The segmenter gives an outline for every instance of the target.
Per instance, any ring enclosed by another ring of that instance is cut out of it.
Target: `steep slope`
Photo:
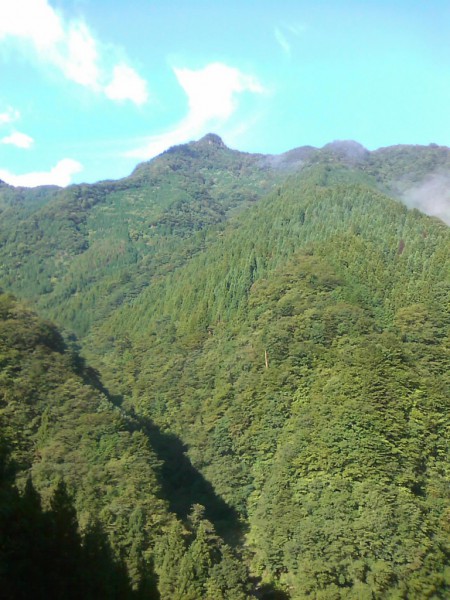
[[[446,538],[440,535],[447,501],[443,480],[446,467],[448,358],[446,354],[449,234],[445,225],[404,207],[363,184],[350,170],[317,165],[229,223],[220,235],[207,238],[205,251],[172,273],[167,274],[99,326],[85,339],[107,381],[126,396],[125,405],[153,418],[162,427],[178,435],[189,446],[189,456],[222,497],[250,521],[248,542],[254,554],[256,571],[282,581],[296,599],[312,594],[341,598],[406,594],[408,598],[445,597]],[[390,521],[374,518],[375,505]],[[342,520],[334,514],[334,505],[343,513]],[[417,535],[417,521],[421,521],[423,534]]]
[[[211,510],[196,503],[197,499],[213,502],[213,495],[185,459],[177,461],[177,474],[167,462],[169,456],[176,457],[176,439],[172,437],[164,454],[160,452],[164,437],[153,424],[129,415],[112,403],[93,370],[88,368],[75,352],[66,346],[54,326],[42,321],[8,295],[0,294],[0,579],[9,599],[28,597],[31,584],[36,595],[70,598],[171,598],[203,597],[215,600],[230,598],[244,600],[248,595],[248,574],[245,566],[217,533],[207,517]],[[183,476],[198,491],[190,490],[178,504],[165,494],[171,490],[170,475],[178,482],[177,493],[184,494]],[[12,487],[11,473],[4,455],[4,448],[9,449],[21,495]],[[169,504],[184,509],[182,522],[169,509]],[[121,566],[123,561],[127,564],[134,592]],[[216,512],[220,509],[230,518],[223,505],[216,499]],[[75,499],[72,506],[67,487]],[[83,544],[78,528],[78,522],[83,536]],[[46,510],[41,509],[41,497]],[[158,579],[156,588],[154,568]]]
[[[12,457],[17,466],[19,482],[30,475],[47,504],[59,480],[63,478],[75,494],[76,507],[81,526],[85,527],[93,518],[101,520],[118,554],[128,558],[133,577],[137,576],[138,556],[130,556],[134,536],[139,533],[140,552],[149,551],[162,527],[169,517],[166,504],[162,501],[158,475],[160,464],[139,424],[113,405],[97,387],[95,373],[85,367],[77,355],[66,348],[57,330],[18,304],[9,296],[2,294],[0,298],[0,353],[1,357],[0,420],[2,438],[12,450]]]
[[[228,149],[217,136],[209,135],[199,141],[172,148],[154,160],[139,166],[130,177],[114,182],[75,186],[60,191],[41,207],[33,203],[34,212],[4,213],[0,228],[1,267],[0,274],[2,285],[20,296],[34,301],[45,314],[61,323],[71,322],[71,329],[80,334],[85,333],[95,318],[103,318],[125,300],[131,298],[161,271],[171,270],[202,247],[202,231],[225,221],[229,213],[254,201],[273,187],[279,176],[266,166],[259,155],[250,155]],[[14,198],[16,206],[21,193],[20,189]]]

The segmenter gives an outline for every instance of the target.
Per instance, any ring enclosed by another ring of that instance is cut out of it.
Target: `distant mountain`
[[[280,180],[278,173],[261,164],[261,157],[230,150],[217,137],[207,136],[202,140],[170,149],[154,160],[139,165],[129,177],[119,181],[69,187],[58,191],[38,188],[27,190],[8,187],[3,196],[4,207],[0,227],[0,279],[4,286],[22,297],[36,300],[50,309],[49,315],[57,319],[58,305],[65,312],[78,313],[81,322],[73,328],[79,333],[85,331],[92,312],[85,303],[93,294],[103,298],[102,314],[107,314],[125,299],[132,297],[162,269],[167,269],[184,260],[183,252],[195,253],[201,244],[202,235],[209,227],[220,226],[232,213],[249,205],[272,189]],[[83,310],[81,315],[79,303],[83,296]]]
[[[0,209],[0,285],[26,300],[65,331],[66,343],[56,334],[58,356],[65,357],[76,333],[84,357],[99,375],[81,365],[66,381],[92,377],[70,394],[63,376],[61,402],[40,363],[6,379],[7,386],[22,382],[26,407],[38,388],[38,413],[20,409],[8,426],[8,438],[35,474],[43,494],[61,472],[79,486],[78,504],[85,510],[84,490],[106,489],[98,509],[113,542],[129,556],[153,557],[162,598],[243,598],[274,593],[293,598],[446,598],[449,592],[446,470],[449,420],[448,293],[449,229],[443,222],[404,205],[425,203],[430,210],[445,206],[450,150],[442,147],[399,146],[370,152],[353,141],[332,142],[321,149],[302,147],[276,157],[243,153],[227,148],[219,137],[211,133],[197,142],[176,146],[140,166],[126,179],[32,193],[9,187]],[[26,351],[14,346],[15,332],[32,327],[18,322],[9,324],[6,355],[20,369],[47,353],[35,348],[40,336],[34,333]],[[20,386],[4,396],[12,415],[20,404]],[[133,519],[120,506],[143,502],[147,508]],[[47,467],[32,457],[49,443]],[[148,543],[139,538],[143,522],[153,522]],[[67,442],[81,430],[86,433],[86,446]],[[89,432],[91,419],[94,432],[103,427],[94,448]],[[112,474],[103,476],[104,460]],[[126,490],[131,481],[138,496]]]
[[[372,153],[371,164],[371,171],[390,193],[404,202],[407,206],[418,209],[427,214],[441,218],[445,223],[450,224],[450,148],[431,144],[427,146],[407,146],[403,145],[383,148]]]
[[[64,323],[70,311],[71,326],[80,334],[88,330],[95,312],[100,311],[102,319],[121,302],[134,296],[160,271],[184,260],[177,248],[191,240],[190,248],[181,252],[195,253],[201,244],[200,238],[211,227],[221,227],[235,211],[242,210],[272,190],[293,173],[307,170],[318,164],[351,168],[355,176],[366,183],[444,219],[450,218],[447,182],[450,175],[450,149],[435,146],[423,147],[399,146],[370,153],[355,142],[334,142],[321,149],[302,147],[276,157],[243,153],[227,148],[218,136],[210,133],[199,141],[173,147],[158,157],[137,167],[130,176],[118,181],[108,181],[93,185],[78,185],[63,189],[48,187],[30,189],[7,186],[0,191],[1,224],[0,229],[0,283],[20,296],[37,301],[47,315]],[[102,299],[93,312],[89,304],[93,295]]]
[[[405,203],[408,207],[417,208],[429,215],[438,217],[450,225],[450,148],[431,144],[427,146],[412,146],[402,145],[384,148],[371,152],[355,141],[334,141],[319,149],[309,146],[301,147],[277,156],[267,157],[267,164],[276,169],[298,171],[312,162],[331,163],[338,162],[357,169],[373,177],[374,181],[384,191]]]

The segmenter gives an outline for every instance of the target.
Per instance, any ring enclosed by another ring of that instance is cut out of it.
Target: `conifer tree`
[[[65,482],[61,479],[57,485],[50,501],[50,532],[52,545],[48,559],[52,567],[52,576],[55,592],[60,598],[77,599],[79,592],[79,586],[82,579],[81,560],[81,538],[78,531],[78,525],[76,513]]]
[[[176,598],[177,592],[178,594],[181,563],[186,552],[186,548],[184,540],[185,530],[179,521],[174,520],[169,529],[159,542],[156,549],[156,568],[158,575],[158,587],[162,599]]]

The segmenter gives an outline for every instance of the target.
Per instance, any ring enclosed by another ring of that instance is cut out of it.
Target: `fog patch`
[[[435,216],[439,218],[450,226],[450,175],[444,174],[434,174],[426,177],[424,180],[413,187],[403,191],[400,196],[407,206],[411,208],[416,208],[425,213],[431,216]]]

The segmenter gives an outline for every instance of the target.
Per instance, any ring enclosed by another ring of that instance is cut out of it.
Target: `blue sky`
[[[64,184],[120,178],[130,173],[137,163],[150,158],[172,145],[196,139],[213,130],[231,147],[250,152],[279,153],[301,145],[321,146],[336,139],[355,139],[370,149],[401,143],[450,145],[450,1],[375,1],[229,0],[225,1],[139,0],[0,0],[0,178],[14,185]]]

